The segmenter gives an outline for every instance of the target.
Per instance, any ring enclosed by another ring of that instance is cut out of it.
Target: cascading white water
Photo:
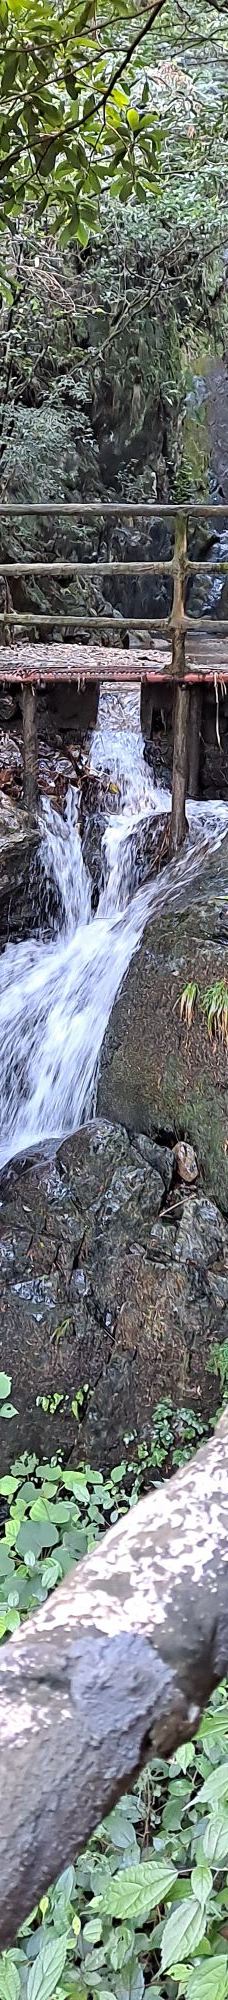
[[[69,786],[64,819],[58,814],[47,798],[43,801],[41,820],[42,836],[40,854],[41,866],[46,878],[53,876],[63,913],[64,925],[68,935],[74,931],[77,923],[89,921],[91,913],[91,882],[84,863],[78,820],[77,801],[73,787]]]
[[[190,817],[193,836],[178,863],[169,865],[159,877],[129,899],[129,834],[150,814],[159,815],[170,809],[170,795],[156,786],[144,759],[136,696],[122,698],[124,729],[114,726],[119,694],[112,697],[112,729],[109,723],[110,696],[101,698],[99,727],[93,742],[93,771],[109,771],[114,788],[115,816],[112,810],[104,842],[104,885],[97,913],[91,917],[90,886],[82,855],[74,793],[69,791],[65,821],[45,801],[42,813],[42,857],[48,873],[54,872],[63,910],[63,925],[55,941],[30,941],[7,947],[0,961],[0,1076],[1,1165],[18,1153],[75,1129],[91,1109],[97,1064],[107,1022],[119,986],[150,913],[164,909],[170,899],[179,906],[186,894],[186,872],[191,883],[209,846],[219,845],[228,825],[228,810],[224,805],[190,806]],[[127,897],[123,909],[123,883]]]

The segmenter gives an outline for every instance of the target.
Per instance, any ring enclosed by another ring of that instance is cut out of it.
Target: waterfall
[[[92,762],[94,773],[110,773],[112,807],[104,838],[103,886],[97,912],[91,915],[91,885],[83,860],[75,793],[69,789],[65,819],[60,817],[46,800],[41,807],[41,854],[43,871],[54,876],[62,911],[61,927],[55,940],[39,939],[8,946],[0,959],[0,1029],[1,1165],[20,1152],[72,1132],[92,1111],[100,1050],[114,999],[149,915],[165,909],[171,898],[173,906],[183,906],[186,899],[186,881],[195,882],[208,849],[219,845],[228,826],[228,808],[215,802],[189,807],[190,838],[179,861],[168,865],[157,879],[131,891],[131,838],[139,825],[170,810],[170,795],[157,786],[152,773],[145,764],[139,722],[138,696],[113,692],[101,696],[99,725],[93,739]]]

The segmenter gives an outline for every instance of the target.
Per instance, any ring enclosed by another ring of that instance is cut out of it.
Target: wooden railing
[[[184,837],[186,828],[185,802],[190,770],[191,706],[194,699],[195,767],[200,727],[197,699],[202,697],[202,682],[219,678],[228,684],[228,648],[224,644],[228,629],[228,620],[209,615],[189,616],[185,609],[186,585],[193,576],[212,575],[213,579],[228,575],[228,558],[211,561],[210,549],[204,558],[190,558],[188,548],[189,525],[203,521],[211,524],[211,529],[228,520],[228,506],[224,503],[190,503],[186,506],[145,502],[94,501],[85,502],[13,503],[4,500],[0,504],[0,524],[3,517],[9,521],[26,517],[50,518],[83,524],[111,521],[125,523],[165,521],[174,528],[174,546],[171,558],[121,561],[104,558],[40,560],[28,559],[3,561],[0,571],[5,590],[5,606],[0,612],[0,625],[3,642],[0,646],[0,681],[19,682],[23,689],[24,790],[26,807],[33,812],[36,798],[36,685],[41,681],[78,681],[115,679],[121,681],[167,679],[176,687],[175,701],[171,851],[176,852]],[[170,612],[166,617],[116,615],[109,612],[81,614],[75,607],[74,612],[49,610],[41,612],[36,604],[29,610],[15,611],[9,585],[18,579],[95,579],[102,578],[168,577],[172,583],[172,600]],[[124,651],[123,632],[139,634],[138,650],[132,646]],[[78,634],[93,635],[95,645],[78,643]],[[193,681],[201,683],[196,696],[189,691]],[[47,634],[54,629],[54,639],[50,646]],[[112,646],[112,639],[118,630],[118,641]],[[61,642],[56,642],[56,628]]]
[[[172,638],[171,676],[183,677],[185,670],[185,635],[209,632],[222,636],[228,633],[228,621],[204,614],[196,617],[186,614],[185,606],[186,584],[193,576],[211,573],[214,578],[228,575],[228,559],[211,561],[210,551],[205,558],[192,559],[188,552],[188,525],[203,520],[218,527],[219,522],[228,520],[228,504],[191,503],[186,507],[145,502],[105,502],[101,501],[60,503],[56,501],[31,505],[0,502],[0,525],[3,517],[9,521],[34,516],[44,520],[51,517],[77,524],[108,521],[131,523],[162,520],[174,527],[174,551],[170,559],[138,561],[134,558],[127,561],[95,558],[91,560],[69,559],[43,560],[25,559],[4,561],[0,573],[7,590],[13,580],[44,579],[60,580],[135,577],[170,577],[173,585],[171,610],[168,616],[158,618],[149,616],[137,618],[123,615],[122,624],[127,625],[129,632],[140,631]],[[94,637],[103,631],[120,632],[121,618],[109,613],[87,613],[49,610],[41,613],[35,602],[32,610],[15,611],[9,593],[9,601],[0,613],[0,625],[3,634],[12,628],[13,635],[35,627],[41,633],[50,630],[88,632],[92,629]]]

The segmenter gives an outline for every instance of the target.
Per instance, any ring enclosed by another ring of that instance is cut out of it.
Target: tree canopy
[[[159,115],[149,103],[149,89],[139,70],[136,86],[135,68],[136,56],[165,1],[155,0],[149,12],[146,6],[132,25],[128,5],[119,0],[100,0],[96,11],[96,0],[62,0],[58,6],[49,0],[0,0],[0,24],[4,34],[1,51],[0,196],[3,225],[21,213],[25,201],[35,205],[38,218],[52,205],[63,245],[72,237],[86,246],[91,228],[96,227],[100,196],[112,185],[116,194],[125,199],[134,192],[142,201],[148,187],[156,189],[161,141]]]
[[[227,116],[225,100],[225,70],[228,40],[227,8],[210,0],[155,0],[132,13],[129,0],[4,0],[2,0],[0,0],[1,47],[0,52],[1,106],[0,119],[0,226],[16,225],[23,212],[35,210],[38,222],[48,208],[51,227],[58,231],[62,245],[77,238],[85,249],[91,232],[99,226],[100,205],[109,191],[123,202],[154,203],[161,200],[175,216],[182,198],[185,213],[206,216],[211,201],[219,222],[226,200],[227,156]]]

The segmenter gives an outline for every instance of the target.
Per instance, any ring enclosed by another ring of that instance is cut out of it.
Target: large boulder
[[[180,1018],[181,997],[187,982],[196,981],[201,995],[213,984],[226,976],[228,927],[227,914],[228,840],[222,843],[219,856],[212,854],[202,875],[200,892],[188,890],[188,904],[176,913],[172,910],[170,882],[170,907],[150,920],[113,1009],[103,1048],[97,1108],[102,1115],[124,1123],[126,1127],[153,1136],[157,1134],[189,1139],[194,1146],[205,1186],[227,1213],[228,1206],[228,1112],[227,1049],[219,1040],[210,1041],[205,1020],[198,1004],[190,1030]]]
[[[104,1468],[120,1458],[127,1437],[145,1435],[149,1442],[154,1406],[169,1394],[177,1405],[190,1405],[206,1418],[217,1405],[218,1387],[208,1370],[215,1339],[223,1342],[228,1336],[228,1228],[216,1204],[206,1199],[201,1187],[189,1194],[176,1181],[176,1158],[171,1146],[160,1145],[140,1134],[132,1135],[103,1121],[96,1121],[64,1143],[52,1159],[28,1158],[5,1170],[0,1179],[0,1261],[1,1283],[0,1364],[12,1377],[12,1394],[16,1413],[9,1424],[2,1425],[0,1470],[5,1471],[19,1451],[35,1451],[46,1460],[58,1449]],[[77,1422],[77,1391],[84,1391],[79,1409],[83,1421]]]

